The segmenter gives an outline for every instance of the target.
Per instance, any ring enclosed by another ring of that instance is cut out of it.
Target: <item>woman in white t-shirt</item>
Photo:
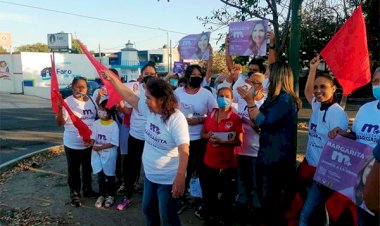
[[[316,76],[316,72],[319,62],[319,55],[310,61],[310,67],[309,76],[305,88],[305,96],[312,108],[312,114],[309,123],[309,134],[306,155],[298,171],[300,175],[305,173],[306,171],[310,171],[309,178],[301,178],[305,185],[309,187],[300,217],[300,226],[309,225],[309,222],[319,222],[315,225],[324,225],[326,221],[325,203],[333,192],[332,190],[312,180],[316,168],[322,153],[323,148],[328,139],[328,132],[337,127],[348,129],[348,118],[342,107],[334,101],[334,94],[336,90],[336,86],[334,84],[334,78],[330,75],[324,73]]]
[[[68,167],[68,182],[71,194],[71,204],[77,207],[81,206],[80,199],[81,184],[82,184],[83,196],[88,197],[96,197],[96,196],[91,187],[91,153],[92,147],[85,146],[81,137],[78,131],[71,120],[66,110],[62,109],[62,104],[58,102],[59,110],[56,116],[56,121],[59,126],[64,126],[64,133],[63,138],[64,148],[66,155]],[[91,128],[95,120],[96,112],[96,108],[94,104],[87,95],[87,80],[83,77],[75,77],[72,82],[72,90],[73,94],[64,100],[76,116],[77,116],[86,124]],[[82,168],[82,179],[81,176],[80,168]]]
[[[338,134],[368,145],[375,148],[378,143],[380,139],[380,66],[375,71],[372,78],[372,87],[373,95],[376,100],[372,101],[361,106],[356,115],[355,119],[353,123],[351,132],[347,132],[346,129],[338,127],[331,131],[329,135],[332,139]],[[379,217],[369,215],[368,213],[360,208],[358,208],[358,225],[378,225]]]
[[[206,145],[206,142],[201,137],[201,132],[205,118],[212,109],[217,107],[217,104],[213,94],[201,86],[204,77],[200,65],[191,65],[186,68],[185,75],[189,82],[188,86],[182,87],[178,87],[174,92],[180,104],[180,110],[185,116],[189,125],[190,141],[190,152],[189,161],[187,169],[187,173],[185,195],[188,188],[190,180],[195,171],[200,178],[201,185],[202,187],[202,177],[201,172]],[[179,209],[179,213],[186,207],[186,203],[184,199]]]
[[[188,127],[185,116],[176,108],[178,104],[170,85],[163,80],[155,78],[151,78],[147,83],[145,93],[146,99],[140,98],[107,72],[105,72],[105,78],[109,80],[117,90],[121,96],[137,110],[146,117],[147,120],[145,125],[144,136],[145,141],[142,159],[145,175],[142,209],[146,217],[146,225],[180,225],[179,219],[177,213],[178,199],[183,195],[185,188],[186,169],[188,160],[190,136],[188,131]],[[161,219],[156,219],[158,215]]]

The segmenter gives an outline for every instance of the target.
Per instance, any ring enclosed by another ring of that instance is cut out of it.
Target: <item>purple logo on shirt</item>
[[[150,130],[157,134],[158,136],[160,133],[160,131],[159,127],[151,123],[150,126]]]
[[[98,133],[97,139],[100,140],[105,140],[103,141],[107,140],[105,135],[99,134]]]
[[[83,115],[86,115],[93,114],[91,109],[84,109],[83,111]]]
[[[363,132],[371,133],[376,134],[380,133],[379,132],[379,125],[365,124],[364,124],[361,130]]]
[[[316,132],[317,126],[316,124],[312,123],[311,122],[310,130]]]

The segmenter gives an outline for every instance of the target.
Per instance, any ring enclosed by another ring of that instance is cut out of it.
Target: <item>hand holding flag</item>
[[[321,52],[321,55],[325,60],[333,73],[343,88],[343,94],[347,96],[360,87],[365,85],[370,82],[371,78],[367,41],[365,21],[362,12],[362,4],[360,4],[353,14],[345,23],[325,47]]]
[[[109,71],[112,75],[113,76],[119,80],[121,79],[115,74],[95,59],[95,58],[86,48],[79,40],[77,40],[81,49],[95,68],[97,72],[100,79],[101,79],[107,90],[109,97],[107,104],[107,108],[111,109],[114,105],[119,104],[122,99],[122,98],[113,86],[108,80],[104,79],[102,75],[104,70],[105,70]]]
[[[62,107],[63,106],[65,108],[68,113],[70,118],[77,129],[84,142],[90,142],[91,138],[90,139],[92,132],[89,128],[79,117],[75,115],[67,104],[63,99],[59,91],[58,83],[53,56],[51,56],[51,93],[52,109],[56,114]]]

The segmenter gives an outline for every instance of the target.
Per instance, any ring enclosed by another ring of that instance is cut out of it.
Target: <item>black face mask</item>
[[[193,88],[198,88],[200,87],[203,80],[203,78],[201,77],[190,77],[189,85]]]

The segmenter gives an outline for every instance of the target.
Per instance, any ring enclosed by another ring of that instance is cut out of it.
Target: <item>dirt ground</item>
[[[120,225],[137,226],[144,225],[144,217],[141,208],[142,194],[135,194],[133,198],[133,204],[127,209],[123,211],[116,210],[116,205],[108,209],[103,208],[99,209],[94,207],[95,199],[82,198],[83,207],[75,208],[70,205],[69,190],[67,183],[66,166],[66,159],[64,153],[60,153],[55,156],[43,159],[31,160],[24,164],[18,166],[3,174],[0,184],[0,225],[82,225],[87,226]],[[194,214],[194,210],[188,209],[180,215],[182,225],[202,225],[203,221],[199,220]],[[96,178],[93,176],[94,185],[93,187],[96,191]]]

